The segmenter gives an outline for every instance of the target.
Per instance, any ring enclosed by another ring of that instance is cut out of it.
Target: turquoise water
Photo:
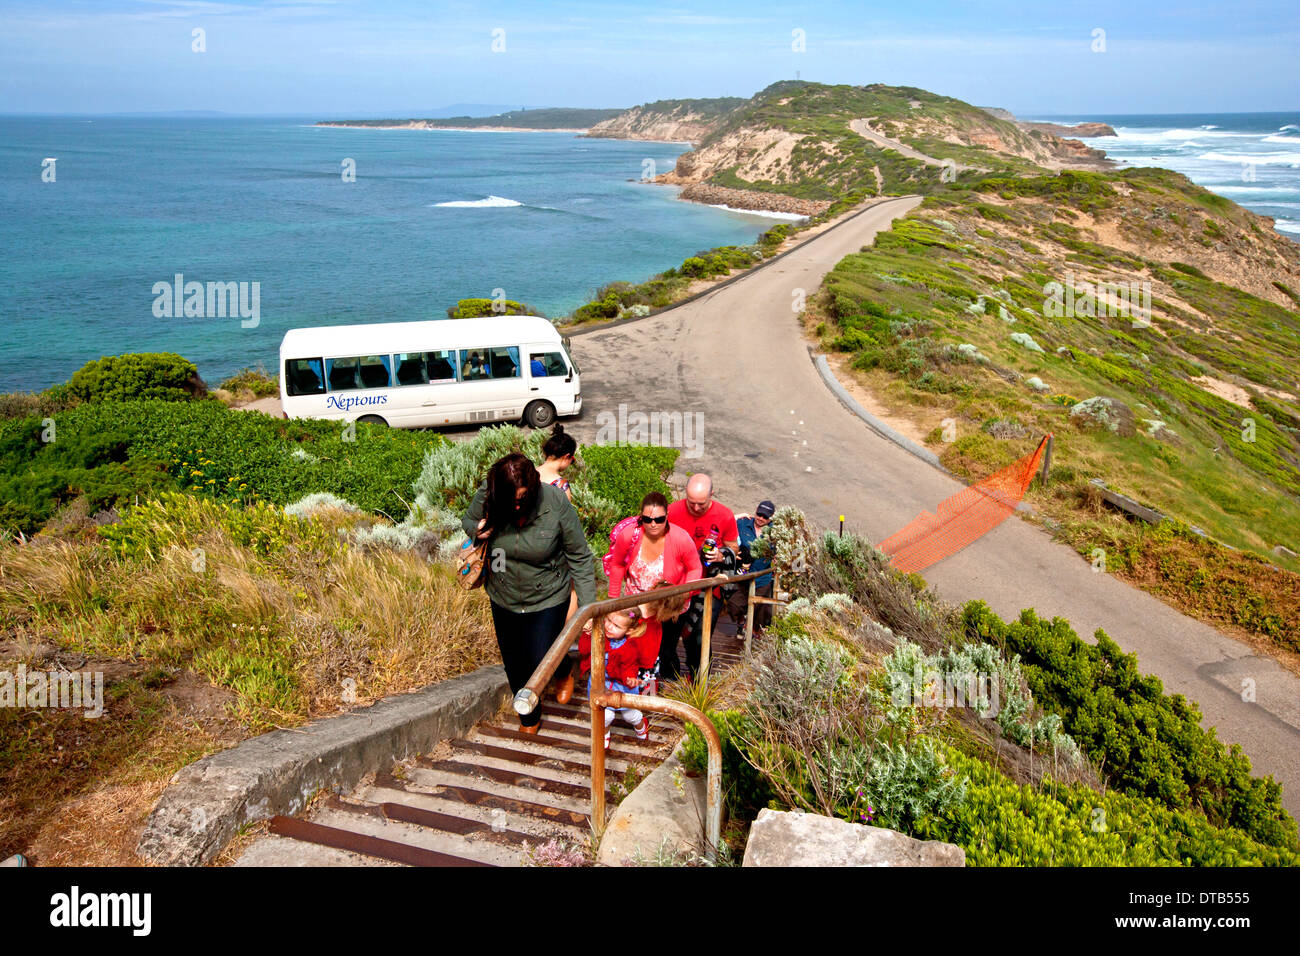
[[[674,189],[637,183],[649,158],[662,173],[686,147],[682,145],[583,139],[571,134],[314,128],[310,120],[0,117],[0,391],[39,389],[63,380],[88,360],[128,351],[175,351],[192,360],[210,383],[244,366],[275,368],[280,338],[288,327],[440,318],[459,297],[491,297],[495,288],[552,316],[566,314],[606,281],[645,279],[708,246],[751,242],[776,220],[676,201]],[[188,282],[235,282],[258,283],[258,319],[155,316],[155,283],[172,283],[177,272]],[[53,182],[42,182],[43,159],[55,158]],[[355,182],[344,182],[342,162],[355,160]]]

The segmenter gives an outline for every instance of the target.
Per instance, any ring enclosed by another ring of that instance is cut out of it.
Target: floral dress
[[[650,591],[663,577],[663,553],[652,562],[648,563],[642,558],[639,547],[636,557],[629,563],[625,580],[627,584],[627,593],[632,594],[644,593]]]

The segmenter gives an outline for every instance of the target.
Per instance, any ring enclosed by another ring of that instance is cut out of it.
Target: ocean
[[[275,369],[282,332],[292,327],[441,318],[460,297],[492,297],[497,289],[552,316],[565,315],[607,281],[640,281],[709,246],[750,243],[775,221],[770,217],[675,201],[676,189],[635,181],[670,168],[686,145],[579,138],[573,134],[317,128],[311,119],[0,117],[0,391],[36,390],[64,380],[88,360],[128,351],[175,351],[194,361],[210,384],[245,366]],[[1124,164],[1168,167],[1274,221],[1281,234],[1300,239],[1300,113],[1035,116],[1058,123],[1107,121],[1119,135],[1085,140]],[[256,302],[256,322],[239,314],[187,316],[158,304],[175,301],[176,276],[184,283],[241,283],[246,307]]]
[[[669,169],[687,145],[577,138],[574,134],[317,128],[311,119],[194,119],[0,116],[0,391],[37,390],[65,380],[88,360],[129,351],[173,351],[191,359],[210,385],[245,366],[275,370],[283,331],[293,327],[443,318],[459,298],[504,295],[553,316],[567,314],[607,281],[641,281],[708,247],[751,243],[775,218],[676,201],[677,189],[631,181]],[[170,306],[177,274],[188,283],[243,283],[245,313],[185,317]]]
[[[1266,113],[1043,116],[1032,119],[1067,124],[1082,122],[1104,122],[1116,129],[1117,137],[1083,138],[1085,144],[1105,150],[1108,156],[1124,165],[1164,167],[1182,173],[1192,181],[1262,215],[1273,217],[1277,231],[1300,242],[1300,112]]]

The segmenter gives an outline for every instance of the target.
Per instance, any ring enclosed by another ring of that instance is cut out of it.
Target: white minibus
[[[280,393],[285,418],[322,418],[384,423],[396,427],[421,427],[521,420],[535,428],[549,427],[560,416],[574,416],[581,411],[579,372],[564,341],[550,320],[535,316],[497,316],[480,318],[293,329],[286,332],[280,348]]]

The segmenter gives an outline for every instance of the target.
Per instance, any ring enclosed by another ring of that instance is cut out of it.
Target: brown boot
[[[572,698],[575,684],[573,675],[571,673],[556,684],[556,701],[561,704],[567,704]]]
[[[532,725],[521,725],[519,730],[523,733],[533,735],[539,733],[541,725],[540,721],[539,723]]]

